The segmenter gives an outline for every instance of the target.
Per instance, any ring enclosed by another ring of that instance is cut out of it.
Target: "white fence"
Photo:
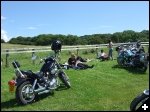
[[[24,53],[32,53],[32,57],[33,56],[35,52],[43,52],[52,51],[51,48],[52,47],[39,47],[41,48],[35,47],[37,48],[25,48],[9,49],[1,49],[1,55],[7,54],[6,55],[6,67],[9,67],[9,54]],[[96,55],[98,55],[98,48],[107,48],[108,44],[99,44],[95,45],[84,45],[68,46],[62,46],[62,50],[61,48],[62,52],[64,50],[77,50],[77,57],[78,55],[79,49],[91,49],[95,48],[96,50]],[[134,45],[136,42],[132,43],[114,43],[114,47],[122,44],[123,45]],[[143,46],[145,46],[149,47],[149,42],[141,42],[142,47]],[[1,66],[2,64],[2,57],[1,59]]]
[[[30,53],[33,52],[31,53],[36,52],[43,52],[52,51],[51,48],[52,47],[39,47],[41,48],[36,47],[34,48],[24,48],[10,49],[1,49],[1,55],[4,54],[9,54],[24,53]],[[94,45],[83,45],[69,46],[62,46],[62,50],[61,48],[62,52],[64,50],[73,50],[82,49],[86,49],[101,48],[105,48],[109,45],[107,44],[96,44]],[[129,45],[133,45],[137,42],[132,42],[134,43],[114,43],[114,47],[120,45],[121,44],[126,45],[131,44]],[[148,46],[149,48],[149,42],[141,42],[141,45],[144,46]]]

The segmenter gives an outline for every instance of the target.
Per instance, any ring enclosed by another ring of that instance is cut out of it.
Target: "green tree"
[[[1,43],[5,43],[6,42],[2,39],[1,38]]]

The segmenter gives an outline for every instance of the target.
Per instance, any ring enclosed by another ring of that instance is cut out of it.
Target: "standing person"
[[[109,61],[111,57],[113,61],[113,43],[110,38],[108,41],[109,46],[108,44],[108,48],[109,47],[108,57]]]

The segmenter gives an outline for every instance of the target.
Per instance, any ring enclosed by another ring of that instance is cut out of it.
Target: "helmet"
[[[61,42],[58,40],[54,40],[51,45],[51,49],[55,51],[56,54],[58,52],[61,51],[61,46],[62,48]]]
[[[119,46],[117,46],[116,48],[116,52],[117,51],[122,48]]]

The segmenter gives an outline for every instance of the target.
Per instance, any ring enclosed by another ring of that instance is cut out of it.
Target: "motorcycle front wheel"
[[[33,102],[37,97],[37,94],[36,96],[32,89],[32,83],[29,81],[25,81],[27,82],[23,82],[20,86],[17,87],[16,92],[16,99],[18,103],[18,104],[23,105],[25,105]]]
[[[127,63],[125,59],[124,60],[123,62],[123,58],[117,58],[117,62],[119,66],[125,66],[125,63]]]
[[[62,82],[68,87],[66,88],[70,88],[71,86],[71,84],[70,84],[68,76],[63,72],[64,73],[59,74],[59,77]]]
[[[122,60],[123,59],[117,59],[117,61],[118,65],[122,66],[123,65]]]
[[[149,96],[144,94],[145,93],[143,93],[139,94],[136,98],[134,98],[130,105],[130,110],[132,111],[136,111],[142,104],[143,106],[143,104],[145,101]]]

